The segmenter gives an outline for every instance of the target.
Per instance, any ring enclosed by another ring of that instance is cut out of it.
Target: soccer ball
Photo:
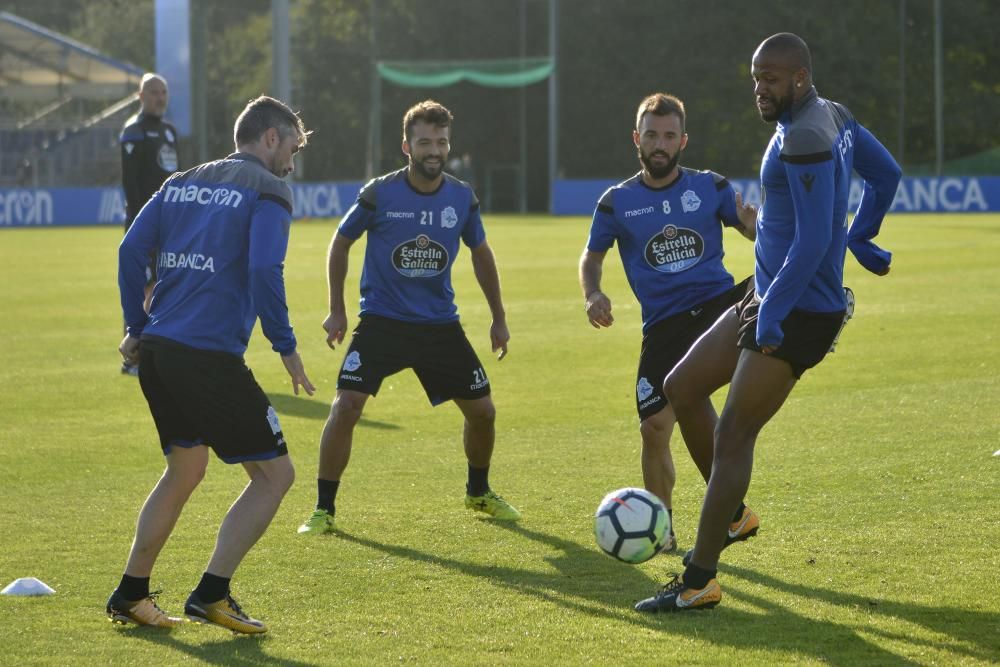
[[[670,528],[669,515],[660,499],[648,491],[638,488],[622,488],[606,495],[595,513],[595,535],[598,546],[607,554],[626,563],[637,564],[650,559],[659,551]]]

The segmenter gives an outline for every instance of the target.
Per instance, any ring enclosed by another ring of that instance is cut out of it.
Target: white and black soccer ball
[[[595,513],[595,535],[598,546],[607,554],[621,561],[631,564],[641,563],[653,557],[663,545],[665,537],[669,534],[670,526],[669,516],[661,500],[655,495],[643,489],[630,487],[617,490],[605,496]]]

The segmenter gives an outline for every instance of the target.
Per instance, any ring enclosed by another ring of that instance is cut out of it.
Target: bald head
[[[801,38],[794,34],[785,32],[773,35],[764,40],[758,47],[754,55],[754,61],[760,60],[773,63],[793,70],[804,69],[811,73],[812,68],[810,51],[807,45]]]
[[[153,73],[145,73],[142,78],[139,87],[139,96],[143,113],[154,116],[162,117],[165,112],[168,101],[168,90],[166,80],[160,75]]]

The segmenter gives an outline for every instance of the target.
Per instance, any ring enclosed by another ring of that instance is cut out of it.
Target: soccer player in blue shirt
[[[646,97],[638,107],[633,139],[642,169],[639,173],[606,191],[597,204],[587,244],[580,261],[579,274],[588,319],[595,328],[612,326],[611,300],[601,289],[602,266],[607,252],[616,242],[628,281],[642,309],[643,337],[636,382],[636,402],[642,441],[641,463],[645,488],[661,498],[672,517],[672,495],[676,474],[669,446],[675,415],[662,390],[663,379],[720,314],[744,297],[749,279],[737,286],[723,264],[722,227],[728,225],[753,241],[756,208],[745,205],[725,178],[711,171],[697,171],[680,166],[679,161],[688,139],[684,104],[674,96],[658,93]],[[742,503],[734,520],[735,542],[755,534],[760,523],[755,514]],[[691,453],[706,482],[711,472],[712,453],[691,449]],[[677,546],[673,528],[661,551],[670,552]]]
[[[150,573],[184,506],[206,472],[209,446],[226,463],[241,463],[251,480],[223,519],[211,558],[200,582],[186,602],[184,612],[193,621],[218,624],[237,633],[256,634],[267,631],[265,624],[246,615],[230,594],[230,580],[244,556],[266,530],[295,476],[277,415],[244,362],[243,355],[256,319],[288,371],[297,395],[300,385],[310,396],[315,390],[305,373],[288,316],[282,272],[292,213],[292,192],[282,178],[293,171],[293,156],[307,141],[302,121],[285,104],[266,96],[251,101],[235,122],[236,153],[170,177],[143,207],[119,249],[119,283],[127,333],[119,348],[126,361],[139,362],[139,381],[157,429],[167,468],[140,510],[135,537],[122,580],[106,604],[111,621],[170,628],[182,620],[162,612],[149,591]],[[143,307],[143,289],[149,252],[158,248],[158,274],[148,315]]]
[[[841,104],[819,97],[812,81],[811,55],[803,39],[789,33],[778,33],[761,42],[752,59],[756,104],[763,121],[778,123],[761,165],[763,203],[757,219],[755,287],[736,308],[720,318],[668,377],[664,386],[689,446],[714,449],[714,461],[693,551],[685,557],[686,570],[654,596],[636,604],[637,611],[671,612],[714,607],[721,599],[721,589],[715,577],[729,519],[749,487],[756,436],[783,404],[803,372],[819,363],[833,346],[849,314],[853,298],[843,285],[843,269],[847,247],[865,268],[878,275],[888,274],[891,254],[872,243],[893,200],[901,175],[900,168],[879,141]],[[852,224],[848,227],[848,199],[852,170],[864,180],[864,192]],[[713,434],[709,398],[714,390],[731,382],[725,405]]]
[[[469,467],[465,506],[503,520],[516,521],[521,513],[489,488],[488,475],[494,443],[495,408],[490,396],[490,382],[459,321],[450,275],[461,244],[469,247],[474,272],[494,318],[490,331],[492,350],[505,357],[509,336],[494,255],[486,240],[475,192],[466,184],[443,171],[450,148],[451,112],[429,99],[410,108],[404,116],[402,152],[409,158],[408,166],[375,179],[365,185],[333,237],[328,255],[329,315],[324,323],[330,348],[343,341],[348,325],[344,295],[349,250],[357,239],[368,233],[361,282],[360,319],[342,363],[334,402],[321,437],[317,506],[298,532],[312,535],[333,532],[336,495],[350,456],[354,429],[370,396],[376,395],[384,379],[406,368],[413,368],[433,406],[453,399],[465,418],[463,443]]]

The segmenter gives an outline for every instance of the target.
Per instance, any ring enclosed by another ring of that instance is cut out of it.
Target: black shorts
[[[406,368],[412,368],[420,381],[432,405],[437,405],[452,399],[477,399],[490,395],[490,384],[480,361],[468,340],[460,323],[430,324],[411,323],[369,314],[361,316],[342,364],[337,384],[338,389],[355,391],[375,396],[384,379]]]
[[[277,415],[242,358],[226,353],[200,350],[158,337],[143,337],[140,344],[139,380],[158,431],[164,455],[174,446],[189,447],[208,444],[226,464],[271,459],[288,454]]]
[[[667,399],[663,392],[663,382],[666,376],[680,361],[701,335],[705,333],[723,313],[741,300],[749,288],[752,292],[752,277],[748,277],[728,291],[698,305],[691,309],[668,317],[653,325],[643,337],[636,380],[636,407],[640,420],[650,417],[666,407]]]
[[[781,323],[783,338],[781,345],[770,354],[790,364],[795,377],[800,379],[804,372],[818,364],[831,349],[846,321],[847,310],[828,313],[811,312],[793,309]],[[762,350],[756,341],[756,332],[760,302],[754,290],[750,290],[737,308],[739,319],[738,347],[756,351]]]

